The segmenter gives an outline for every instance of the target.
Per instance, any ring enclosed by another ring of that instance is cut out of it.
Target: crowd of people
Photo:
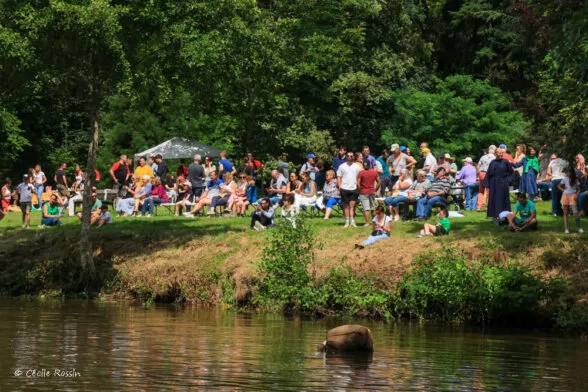
[[[117,197],[113,204],[114,213],[119,216],[152,217],[156,206],[165,205],[177,216],[192,218],[201,215],[225,214],[249,217],[251,229],[261,230],[274,225],[278,209],[282,218],[295,225],[297,215],[305,211],[322,211],[325,219],[331,219],[336,208],[344,217],[344,228],[356,227],[356,209],[360,210],[365,226],[373,229],[371,237],[356,246],[360,248],[388,237],[393,223],[405,219],[428,220],[434,207],[439,209],[439,221],[436,225],[426,224],[417,236],[446,235],[450,232],[449,200],[458,200],[465,210],[479,212],[486,208],[486,214],[494,223],[507,225],[513,232],[538,228],[535,200],[551,200],[553,216],[562,215],[565,234],[569,232],[568,217],[574,216],[577,230],[581,233],[580,219],[588,196],[585,158],[579,153],[571,164],[554,154],[544,155],[545,145],[538,150],[522,144],[516,145],[514,156],[508,154],[506,145],[491,145],[476,162],[470,157],[463,158],[459,169],[455,158],[446,152],[434,154],[427,143],[421,143],[419,157],[414,157],[409,148],[395,143],[375,158],[368,146],[355,153],[342,147],[334,152],[332,159],[324,159],[312,153],[308,154],[305,162],[295,170],[284,153],[275,167],[267,168],[249,152],[238,166],[228,159],[226,150],[215,163],[212,157],[196,155],[189,165],[182,161],[175,172],[170,171],[162,155],[140,157],[134,170],[130,159],[124,155],[112,165],[109,172]],[[42,212],[41,227],[59,225],[65,212],[76,217],[76,204],[83,200],[82,194],[86,181],[84,173],[79,166],[75,167],[73,181],[68,181],[67,164],[63,163],[53,175],[55,189],[45,195],[48,179],[39,165],[31,169],[15,188],[8,178],[2,188],[2,215],[18,199],[24,229],[30,226],[30,211],[39,208]],[[93,192],[92,223],[99,226],[113,222],[108,208]],[[268,186],[263,186],[263,170],[271,172]],[[511,193],[518,191],[516,204],[511,208]],[[264,193],[264,198],[257,200],[258,193]],[[100,175],[96,171],[96,182]]]

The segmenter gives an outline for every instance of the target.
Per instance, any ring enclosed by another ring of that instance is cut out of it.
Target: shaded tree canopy
[[[0,5],[0,117],[0,174],[17,177],[35,163],[41,163],[50,172],[62,161],[85,164],[90,136],[91,93],[83,81],[94,74],[94,83],[106,83],[105,96],[100,98],[101,129],[98,154],[98,169],[104,172],[119,154],[138,152],[177,135],[227,149],[234,156],[250,151],[264,160],[286,151],[294,161],[301,162],[309,150],[328,155],[337,144],[356,150],[366,143],[376,151],[394,141],[410,144],[425,140],[457,156],[479,155],[482,147],[499,142],[547,143],[562,153],[586,152],[588,107],[588,5],[577,0],[530,2],[519,0],[443,0],[421,1],[327,0],[189,0],[1,0]],[[93,68],[87,42],[93,45],[108,32],[118,47],[104,47],[103,63],[114,53],[119,60],[112,64],[125,69]],[[68,24],[66,16],[56,25],[55,16],[98,5],[111,16],[103,20],[92,14],[96,24]],[[563,135],[574,143],[560,143]],[[74,61],[63,54],[78,54]]]

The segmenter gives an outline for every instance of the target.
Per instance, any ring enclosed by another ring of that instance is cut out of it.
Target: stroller
[[[460,211],[461,209],[465,209],[465,195],[464,188],[461,184],[453,183],[450,190],[448,200],[447,198],[448,210],[453,204],[455,211]]]

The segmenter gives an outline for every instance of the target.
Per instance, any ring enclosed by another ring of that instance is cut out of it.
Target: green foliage
[[[565,284],[559,280],[543,281],[526,267],[513,263],[503,268],[493,263],[468,262],[463,254],[454,249],[446,249],[439,254],[430,255],[420,260],[415,268],[404,276],[399,286],[399,300],[396,306],[398,314],[412,316],[478,324],[505,324],[534,325],[544,322],[550,306],[557,301],[565,290]]]
[[[468,75],[449,76],[445,80],[435,79],[435,87],[430,93],[414,89],[403,90],[392,93],[395,108],[395,112],[390,122],[390,129],[384,132],[382,138],[387,144],[397,142],[404,144],[413,141],[421,142],[426,141],[432,144],[437,151],[446,151],[459,157],[464,157],[480,151],[489,145],[503,142],[509,144],[514,142],[522,136],[528,125],[519,112],[511,111],[508,100],[498,88],[491,86],[486,80],[477,80]]]

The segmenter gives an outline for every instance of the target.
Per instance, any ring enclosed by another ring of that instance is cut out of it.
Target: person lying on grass
[[[375,208],[375,215],[372,220],[373,230],[371,234],[367,239],[362,242],[355,245],[356,248],[362,249],[366,246],[374,243],[379,240],[388,239],[391,229],[392,218],[385,214],[385,208],[381,205]]]
[[[518,202],[516,203],[513,211],[507,215],[508,224],[511,231],[519,232],[530,229],[536,229],[538,224],[535,205],[532,201],[528,200],[525,193],[518,193],[517,198]],[[517,218],[517,213],[520,213],[520,218]]]
[[[425,236],[431,235],[438,236],[445,235],[449,234],[450,228],[450,222],[448,218],[448,212],[446,207],[441,206],[443,207],[439,207],[439,222],[435,225],[430,224],[426,223],[424,225],[424,229],[420,231],[416,238],[421,238]]]

